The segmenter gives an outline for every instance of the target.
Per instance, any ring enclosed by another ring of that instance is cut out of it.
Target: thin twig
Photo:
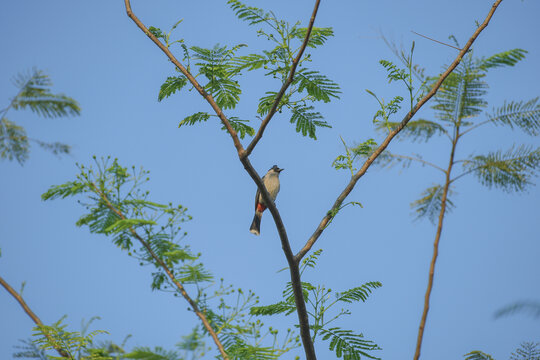
[[[435,164],[432,163],[424,160],[423,159],[411,156],[396,154],[390,154],[390,156],[394,157],[399,158],[416,161],[422,163],[422,164],[430,166],[443,172],[444,173],[447,171],[443,169]]]
[[[328,222],[330,221],[345,199],[354,188],[358,180],[364,175],[375,160],[386,148],[394,137],[402,130],[421,107],[430,99],[435,95],[442,83],[454,69],[455,69],[481,32],[487,27],[492,16],[502,0],[496,0],[484,21],[475,31],[469,39],[454,61],[439,78],[432,88],[416,105],[404,118],[400,124],[395,129],[390,132],[382,143],[366,161],[360,169],[352,178],[349,183],[337,198],[334,204],[321,221],[315,231],[308,240],[304,246],[295,256],[296,260],[300,261],[312,247],[325,229]]]
[[[29,307],[20,294],[15,291],[0,275],[0,283],[15,299],[20,305],[26,313],[33,321],[38,327],[43,326],[42,322],[39,318]],[[42,332],[44,336],[48,339],[60,356],[66,358],[71,358],[67,351],[58,346],[57,344],[48,333]]]
[[[459,48],[448,44],[431,38],[424,35],[423,35],[411,30],[411,32],[415,34],[430,40],[438,43],[455,49],[460,51],[463,50]]]
[[[493,120],[485,120],[469,128],[460,134],[460,138],[461,137],[471,131],[479,127],[492,121]]]
[[[426,290],[424,302],[424,306],[419,327],[417,338],[417,342],[414,356],[414,360],[418,360],[419,359],[427,317],[430,305],[430,296],[432,291],[433,285],[435,267],[438,254],[439,244],[442,231],[443,222],[446,209],[448,193],[451,182],[452,182],[450,178],[453,165],[455,164],[454,159],[457,143],[459,139],[459,124],[456,129],[452,145],[448,168],[446,171],[445,182],[441,202],[441,208],[438,220],[438,224],[435,238],[433,246],[433,253],[428,276],[428,284]]]
[[[203,325],[213,339],[224,360],[228,360],[229,359],[216,333],[210,324],[203,312],[201,312],[194,300],[189,296],[184,287],[175,277],[173,273],[164,262],[161,258],[157,256],[148,243],[130,226],[129,230],[134,237],[143,245],[151,256],[162,268],[170,279],[176,286],[183,297],[184,297],[203,324]],[[121,219],[126,219],[122,212],[115,207],[109,200],[108,197],[93,183],[89,183],[98,196],[104,201],[105,205]]]
[[[300,48],[296,57],[293,61],[288,77],[278,93],[270,110],[260,126],[255,136],[247,148],[243,156],[249,156],[258,142],[262,137],[265,129],[271,119],[274,115],[285,92],[292,82],[294,78],[295,71],[308,43],[321,0],[316,0],[314,7],[307,30],[306,36]]]

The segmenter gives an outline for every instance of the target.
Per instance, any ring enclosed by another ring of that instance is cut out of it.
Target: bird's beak
[[[285,169],[278,169],[278,171],[279,173]]]

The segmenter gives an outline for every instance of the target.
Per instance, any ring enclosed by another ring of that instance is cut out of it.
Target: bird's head
[[[281,169],[276,165],[275,165],[268,171],[270,171],[274,172],[278,174],[285,169]]]

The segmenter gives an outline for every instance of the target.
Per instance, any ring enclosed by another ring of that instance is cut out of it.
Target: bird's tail
[[[255,214],[249,231],[255,235],[260,235],[260,225],[262,213],[260,212],[255,212]]]

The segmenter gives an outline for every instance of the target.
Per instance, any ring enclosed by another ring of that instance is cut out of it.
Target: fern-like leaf
[[[483,155],[476,156],[464,162],[463,166],[466,171],[471,172],[477,176],[481,183],[489,188],[494,187],[500,188],[508,192],[513,191],[524,191],[531,183],[531,179],[535,174],[536,170],[540,167],[540,148],[534,149],[522,145],[517,148],[513,147],[505,153],[498,151]]]
[[[156,347],[152,349],[148,347],[138,347],[134,349],[134,350],[127,354],[123,355],[123,357],[128,359],[145,360],[181,360],[183,359],[180,355],[173,351],[168,351],[160,347]]]
[[[28,158],[29,150],[29,144],[25,129],[19,126],[5,118],[0,119],[0,159],[6,159],[10,161],[14,159],[22,165]]]
[[[202,264],[191,265],[187,264],[181,267],[176,277],[180,282],[187,284],[191,284],[205,282],[213,280],[213,275],[208,271],[204,267]]]
[[[483,70],[487,70],[487,69],[505,66],[514,66],[516,63],[525,58],[525,56],[528,52],[525,50],[517,48],[519,49],[514,49],[493,55],[487,58],[480,59],[478,63],[479,67]]]
[[[250,123],[249,122],[248,120],[241,120],[236,117],[229,117],[229,122],[231,126],[239,135],[242,140],[246,135],[252,136],[255,134],[255,130],[246,123]],[[226,130],[225,126],[224,125],[221,129]]]
[[[382,287],[382,284],[379,282],[368,282],[358,287],[356,287],[337,294],[336,295],[338,301],[349,303],[356,302],[360,301],[365,302],[373,290]]]
[[[185,118],[179,123],[179,127],[183,126],[184,125],[194,125],[199,122],[203,122],[209,119],[210,117],[211,116],[207,113],[203,112],[198,112]]]
[[[422,141],[427,142],[432,136],[437,135],[443,134],[447,132],[445,128],[441,125],[435,122],[422,119],[418,119],[420,120],[410,121],[400,133],[398,138],[401,140],[408,139],[415,141]],[[397,122],[388,122],[386,125],[382,122],[376,122],[377,130],[387,130],[388,128],[393,129],[397,127],[401,123]]]
[[[13,99],[12,106],[16,110],[29,108],[32,111],[44,117],[51,118],[80,115],[81,110],[79,104],[74,99],[62,94],[53,94],[50,89],[52,82],[48,75],[39,70],[35,69],[30,75],[25,75],[19,74],[14,80],[15,85],[20,89],[19,94]]]
[[[442,206],[443,188],[441,185],[435,185],[435,186],[428,188],[422,192],[419,199],[411,203],[411,207],[416,214],[416,218],[418,219],[426,217],[433,223],[434,223],[438,216]],[[452,210],[454,206],[453,202],[447,197],[446,210],[448,212]],[[449,189],[449,195],[451,195],[451,191]]]
[[[305,89],[309,95],[318,101],[330,102],[330,97],[339,98],[338,94],[341,93],[339,85],[327,78],[326,76],[322,75],[317,71],[312,71],[305,69],[303,69],[295,74],[295,79],[293,83],[298,83],[298,91],[301,92]]]
[[[316,134],[316,127],[325,127],[330,128],[331,126],[325,121],[320,121],[324,117],[318,112],[314,112],[314,106],[296,105],[291,108],[292,114],[290,121],[292,123],[296,123],[296,131],[301,132],[303,136],[308,135],[310,138],[317,139]]]
[[[288,302],[281,301],[277,303],[265,306],[255,306],[250,309],[250,314],[258,316],[263,316],[274,315],[282,313],[286,313],[288,315],[297,310],[296,309],[295,305]]]
[[[276,98],[277,94],[278,93],[270,91],[265,93],[268,94],[259,100],[257,112],[259,115],[265,115],[269,112],[273,105]],[[279,113],[283,107],[289,103],[289,96],[286,94],[283,95],[276,109]]]
[[[516,350],[514,353],[512,353],[509,360],[540,360],[540,342],[535,343],[533,342],[523,342]]]
[[[326,42],[328,38],[334,36],[333,28],[330,27],[324,28],[313,27],[307,45],[312,48],[322,45]],[[307,34],[307,28],[296,28],[291,34],[292,36],[301,40],[304,40]]]
[[[165,98],[170,96],[176,92],[181,90],[187,83],[187,80],[183,75],[181,76],[168,77],[166,81],[162,85],[159,92],[158,97],[158,101],[162,101]]]
[[[469,353],[464,355],[465,359],[466,360],[494,360],[490,355],[485,353],[481,351],[473,351]]]
[[[372,341],[365,340],[362,334],[356,334],[350,330],[344,330],[336,327],[327,329],[323,328],[319,329],[323,340],[330,341],[329,345],[329,349],[335,352],[337,358],[342,358],[345,360],[358,360],[362,359],[362,356],[372,359],[381,359],[368,353],[368,351],[380,350],[380,347]]]
[[[512,102],[506,103],[501,107],[493,110],[493,113],[488,115],[488,120],[496,124],[505,125],[512,127],[516,126],[528,134],[534,136],[538,135],[540,130],[540,105],[539,98],[537,97],[526,102],[521,101],[519,102]]]
[[[247,6],[241,2],[237,0],[230,0],[227,2],[240,20],[247,21],[250,25],[254,25],[263,22],[267,22],[275,18],[270,14],[261,9],[256,7]]]

